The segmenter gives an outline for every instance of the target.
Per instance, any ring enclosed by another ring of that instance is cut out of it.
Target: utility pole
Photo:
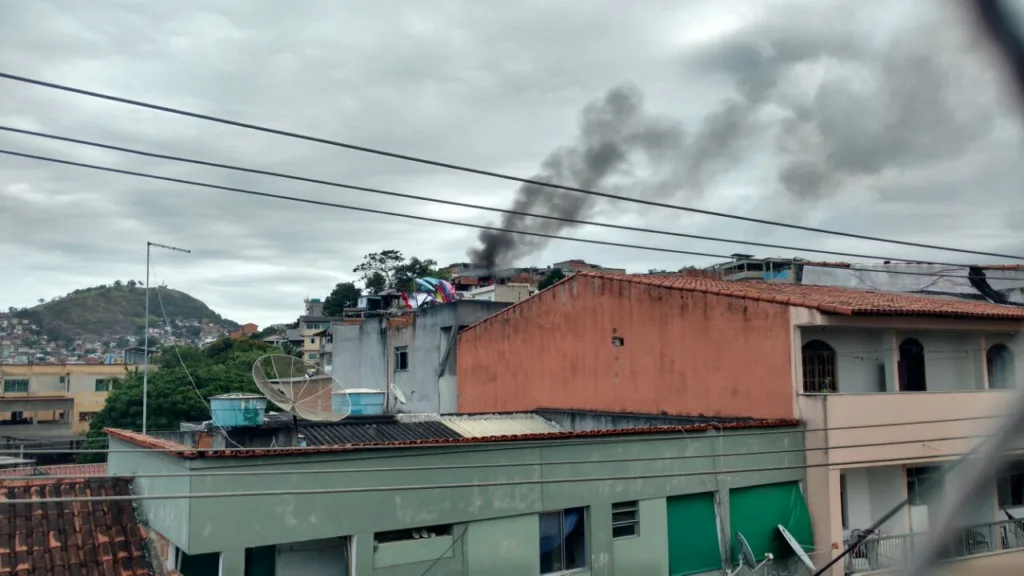
[[[144,355],[143,390],[143,410],[142,433],[146,435],[147,429],[148,403],[148,368],[150,352],[148,343],[149,315],[150,268],[151,252],[151,248],[156,247],[190,254],[190,250],[162,244],[147,241],[146,252],[146,271],[145,304]]]

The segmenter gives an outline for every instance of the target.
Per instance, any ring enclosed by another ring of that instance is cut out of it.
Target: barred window
[[[836,379],[836,355],[834,349],[828,344],[821,340],[811,340],[802,346],[803,386],[805,393],[815,393],[834,392],[838,391]]]

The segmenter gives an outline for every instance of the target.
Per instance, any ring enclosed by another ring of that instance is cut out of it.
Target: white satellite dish
[[[404,394],[393,382],[388,385],[391,393],[398,402],[402,404],[406,404],[406,399]]]
[[[740,565],[730,572],[730,576],[734,576],[740,572],[743,568],[747,568],[752,572],[754,572],[773,559],[772,554],[766,554],[765,560],[758,565],[756,558],[749,544],[743,535],[737,531],[735,535],[739,550],[740,561]]]
[[[815,566],[800,544],[784,526],[778,525],[778,529],[795,554],[812,573],[815,571]]]
[[[351,410],[351,401],[344,387],[328,373],[318,366],[295,357],[282,354],[271,354],[260,357],[253,365],[252,373],[254,380],[261,391],[268,399],[283,410],[311,421],[335,422],[346,418]]]

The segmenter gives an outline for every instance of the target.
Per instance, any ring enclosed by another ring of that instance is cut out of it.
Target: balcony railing
[[[848,574],[860,572],[894,569],[903,567],[925,543],[927,532],[887,536],[869,537],[856,547],[847,557],[845,567]],[[1024,519],[1018,519],[973,526],[961,529],[954,541],[949,544],[943,554],[944,559],[961,558],[1003,550],[1024,549]]]

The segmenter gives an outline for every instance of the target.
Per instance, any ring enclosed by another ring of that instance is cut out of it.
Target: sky
[[[0,1],[0,71],[393,152],[664,202],[870,235],[1022,255],[1021,111],[997,62],[953,2],[853,0],[634,0],[626,11],[619,0],[486,2],[475,0],[308,1],[232,0],[159,3],[142,0]],[[352,270],[367,253],[391,249],[444,264],[466,261],[482,242],[473,229],[253,197],[0,155],[0,308],[28,306],[87,286],[145,278],[146,241],[188,248],[191,254],[153,250],[152,280],[188,292],[232,320],[265,324],[292,321],[302,312],[302,298],[325,297],[336,283],[358,279]],[[829,236],[555,191],[226,126],[0,79],[0,124],[151,151],[437,198],[641,227],[891,257],[979,263],[980,257]],[[0,131],[0,148],[235,187],[477,224],[503,225],[579,238],[711,253],[837,259],[817,254],[578,226],[396,198],[141,157]],[[497,264],[545,266],[571,257],[638,272],[712,264],[715,259],[557,240],[543,242],[514,237],[498,242]]]

